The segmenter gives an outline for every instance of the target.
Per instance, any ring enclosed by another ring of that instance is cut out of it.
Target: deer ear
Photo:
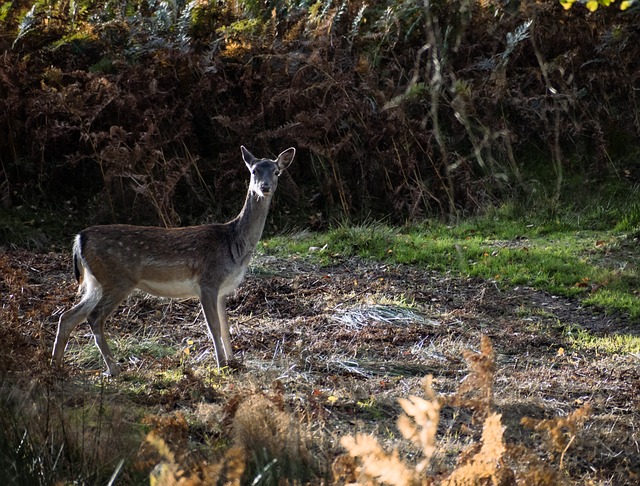
[[[291,147],[281,153],[276,160],[278,166],[281,171],[286,169],[290,165],[294,158],[296,152],[295,148]]]
[[[254,164],[255,164],[256,158],[243,146],[241,146],[241,151],[243,159],[248,168],[251,169]]]

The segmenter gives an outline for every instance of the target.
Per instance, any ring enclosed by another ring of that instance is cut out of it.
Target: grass
[[[119,467],[120,458],[134,455],[144,434],[141,427],[131,427],[139,418],[140,410],[130,404],[126,407],[114,400],[104,382],[88,389],[75,383],[60,393],[51,393],[44,384],[35,380],[28,391],[4,381],[0,389],[0,431],[0,476],[5,484],[54,484],[57,478],[72,475],[77,484],[106,484],[109,478]]]
[[[573,349],[580,350],[593,350],[601,353],[605,353],[615,355],[635,355],[640,356],[640,336],[628,334],[608,334],[603,336],[599,336],[577,326],[569,326],[565,331],[565,335],[568,339]]]
[[[176,347],[165,345],[160,337],[148,337],[142,338],[134,336],[117,337],[112,335],[110,340],[110,344],[114,353],[121,356],[129,356],[134,361],[149,357],[158,360],[166,357],[178,355],[178,351]],[[101,368],[103,361],[102,357],[98,349],[93,343],[93,339],[88,336],[80,341],[77,346],[71,342],[66,352],[67,358],[72,360],[78,364],[81,368]]]
[[[4,482],[106,484],[113,475],[120,484],[159,484],[347,484],[415,484],[414,479],[434,476],[434,484],[453,484],[457,478],[500,483],[514,473],[520,484],[621,484],[640,471],[636,451],[638,436],[633,379],[640,353],[640,339],[628,317],[609,327],[609,318],[576,302],[638,316],[635,218],[631,211],[627,219],[611,218],[607,227],[584,227],[584,218],[508,219],[502,212],[451,226],[435,223],[399,228],[373,223],[356,227],[342,226],[323,234],[302,233],[264,240],[254,270],[228,304],[239,364],[217,371],[210,355],[211,344],[196,303],[130,299],[111,318],[106,329],[116,358],[126,361],[124,374],[114,381],[102,377],[103,363],[84,323],[73,334],[62,371],[51,373],[48,364],[56,318],[45,318],[73,300],[75,285],[60,285],[60,279],[71,279],[67,254],[10,251],[0,259],[4,279],[0,283],[7,302],[0,307],[8,373],[0,390],[0,477]],[[405,483],[384,482],[385,474],[395,471],[407,479]],[[421,384],[420,377],[433,373],[434,390]],[[556,299],[527,287],[533,287],[572,298]],[[495,351],[483,338],[490,335]]]
[[[376,222],[356,227],[341,226],[322,234],[304,233],[272,238],[261,244],[262,251],[270,255],[306,257],[327,266],[341,260],[356,257],[392,264],[417,265],[424,268],[457,275],[492,280],[504,286],[529,286],[558,295],[580,298],[585,305],[599,306],[608,311],[625,312],[633,318],[640,318],[640,301],[637,290],[640,286],[640,275],[638,271],[639,255],[633,250],[634,238],[619,228],[634,229],[635,219],[628,215],[612,230],[583,230],[580,225],[581,218],[532,222],[497,219],[493,216],[475,219],[453,226],[437,223],[429,223],[401,228],[393,228]]]
[[[82,222],[78,220],[78,214],[67,205],[53,209],[39,203],[35,203],[31,205],[24,205],[6,209],[0,205],[0,244],[16,248],[28,248],[38,250],[42,250],[58,243],[68,246],[73,233],[81,229]]]

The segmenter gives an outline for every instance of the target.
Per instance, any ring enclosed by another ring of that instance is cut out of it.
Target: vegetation
[[[640,319],[638,256],[635,250],[637,231],[631,233],[585,230],[581,220],[536,221],[532,219],[515,219],[504,214],[498,217],[484,217],[466,221],[455,226],[433,223],[397,228],[375,223],[359,226],[343,226],[320,234],[303,233],[271,238],[261,244],[263,253],[281,256],[310,257],[324,265],[350,258],[357,257],[393,264],[406,264],[450,274],[492,281],[505,288],[526,285],[558,295],[581,299],[584,305],[593,305],[615,312],[621,312]]]
[[[261,153],[274,153],[291,144],[299,149],[299,160],[278,197],[282,215],[270,228],[296,227],[328,228],[336,221],[361,222],[371,218],[402,224],[434,217],[452,220],[515,200],[552,214],[607,187],[626,193],[638,184],[637,158],[640,129],[636,96],[639,6],[634,3],[625,10],[572,8],[566,11],[559,2],[428,1],[404,0],[369,3],[356,0],[277,0],[267,9],[257,1],[129,2],[119,3],[37,1],[2,2],[0,91],[0,198],[5,212],[33,206],[70,214],[75,224],[128,221],[173,225],[223,218],[237,209],[245,177],[237,149],[241,142]]]
[[[625,484],[638,474],[636,388],[638,349],[637,318],[583,306],[575,299],[521,285],[513,288],[494,279],[473,278],[458,270],[432,269],[422,263],[398,264],[391,255],[418,234],[378,225],[334,230],[351,233],[350,240],[337,239],[349,251],[369,240],[381,249],[396,245],[379,260],[334,252],[333,235],[292,237],[292,246],[327,240],[327,247],[279,258],[275,248],[283,240],[269,239],[246,282],[229,301],[234,347],[240,362],[218,371],[196,301],[168,302],[134,295],[109,320],[108,331],[125,372],[118,381],[101,376],[102,365],[87,327],[82,326],[73,334],[62,370],[51,370],[49,360],[57,317],[73,302],[76,286],[70,271],[67,252],[43,254],[14,249],[0,256],[2,275],[0,401],[0,472],[8,484],[50,484],[54,482],[142,484],[192,484],[459,484],[466,481],[499,481],[505,484]],[[463,228],[431,227],[445,239],[445,231],[470,234]],[[595,244],[595,261],[615,256],[615,246],[608,255]],[[569,241],[558,233],[549,233],[559,248]],[[512,239],[518,245],[536,244],[522,239]]]
[[[600,485],[635,484],[640,473],[637,395],[640,309],[637,241],[640,236],[638,61],[640,57],[640,2],[581,1],[359,0],[127,0],[120,3],[53,0],[0,0],[0,441],[1,484],[285,484],[442,485],[449,484]],[[197,304],[133,295],[109,320],[108,333],[125,371],[119,380],[106,379],[87,327],[73,334],[62,371],[48,365],[57,319],[76,297],[68,250],[71,234],[89,223],[126,222],[172,226],[224,220],[239,209],[247,175],[238,150],[243,143],[257,153],[277,153],[289,145],[298,148],[297,162],[283,178],[268,228],[274,236],[263,240],[247,282],[228,300],[238,363],[217,370]]]

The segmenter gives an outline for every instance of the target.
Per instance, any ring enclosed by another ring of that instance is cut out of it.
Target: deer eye
[[[276,170],[275,172],[275,176],[278,177],[281,175],[281,171],[280,170]]]

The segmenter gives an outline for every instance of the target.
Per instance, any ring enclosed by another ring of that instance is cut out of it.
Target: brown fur
[[[257,159],[241,146],[244,161],[251,172],[251,180],[245,203],[239,215],[228,223],[169,229],[126,225],[106,225],[87,228],[77,235],[74,246],[74,272],[80,284],[83,299],[75,306],[61,315],[52,357],[52,363],[60,364],[71,333],[80,322],[88,320],[110,375],[115,376],[121,371],[107,344],[103,329],[105,320],[135,288],[158,296],[176,298],[199,297],[209,331],[214,343],[218,364],[227,362],[233,357],[226,312],[226,296],[235,290],[242,280],[254,250],[262,234],[271,198],[277,186],[278,175],[293,161],[295,149],[291,148],[283,152],[275,160]]]

